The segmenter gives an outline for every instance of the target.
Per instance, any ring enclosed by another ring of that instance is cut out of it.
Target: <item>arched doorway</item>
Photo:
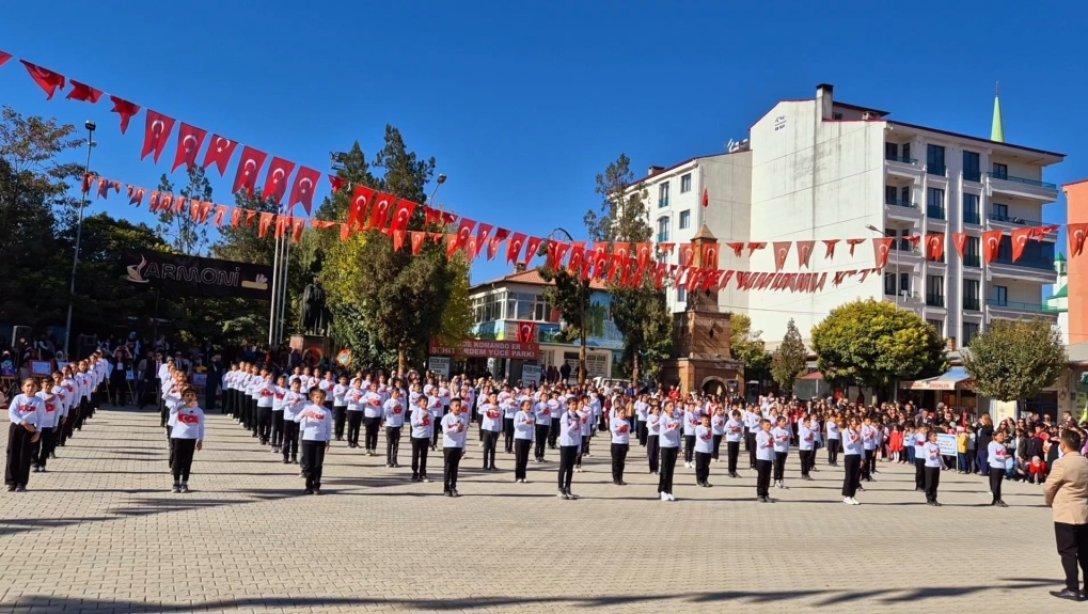
[[[727,388],[725,382],[721,379],[717,377],[708,377],[702,382],[701,389],[704,394],[720,396],[726,394]]]

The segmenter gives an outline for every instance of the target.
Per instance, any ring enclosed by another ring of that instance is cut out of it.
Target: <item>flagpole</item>
[[[278,303],[277,286],[279,267],[279,257],[281,237],[276,233],[274,254],[273,259],[273,273],[268,335],[268,343],[270,351],[274,343],[274,336]]]
[[[65,359],[70,361],[70,339],[73,315],[77,271],[81,241],[81,237],[84,213],[84,208],[86,207],[90,189],[88,185],[86,190],[82,192],[78,214],[77,230],[74,247],[73,261],[70,282],[70,290],[65,330],[64,345]],[[89,176],[89,166],[91,162],[91,153],[94,146],[93,133],[96,127],[95,122],[87,121],[84,126],[88,131],[87,154],[84,177]]]
[[[288,276],[290,261],[289,257],[291,241],[284,236],[284,245],[283,249],[284,253],[283,261],[281,267],[282,271],[280,285],[280,313],[277,330],[277,342],[281,344],[284,338],[285,319],[286,321],[288,294]]]

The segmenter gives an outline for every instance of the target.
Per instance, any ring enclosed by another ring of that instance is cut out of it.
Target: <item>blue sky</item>
[[[989,134],[994,81],[1000,80],[1007,141],[1069,154],[1045,179],[1060,183],[1088,176],[1088,80],[1083,79],[1085,8],[1017,3],[904,3],[550,2],[274,2],[9,2],[0,21],[0,48],[174,117],[320,170],[328,169],[328,154],[359,140],[369,155],[379,148],[385,124],[398,125],[412,149],[437,158],[439,171],[450,176],[436,198],[458,214],[542,235],[559,225],[578,232],[585,209],[597,206],[593,176],[622,151],[631,157],[635,171],[721,150],[728,139],[745,137],[749,126],[779,99],[810,97],[819,81],[836,84],[836,99],[892,111],[892,118],[983,136]],[[94,170],[123,181],[153,186],[172,160],[173,140],[158,165],[140,159],[143,115],[121,136],[107,100],[94,106],[56,98],[49,103],[14,60],[0,69],[0,102],[27,114],[44,114],[77,124],[92,118],[99,126]],[[145,220],[151,217],[118,198],[92,202],[93,210]],[[476,281],[504,274],[508,266],[481,260],[472,274]],[[224,179],[216,181],[216,201],[227,202],[236,158]],[[1064,203],[1048,206],[1046,221],[1065,221]]]

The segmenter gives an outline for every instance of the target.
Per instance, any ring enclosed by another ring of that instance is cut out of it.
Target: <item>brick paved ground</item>
[[[659,503],[640,448],[631,453],[627,488],[611,485],[607,447],[597,438],[586,472],[574,476],[579,502],[555,498],[555,463],[530,464],[529,484],[512,484],[512,457],[500,453],[498,474],[481,474],[478,442],[472,441],[457,500],[441,496],[441,483],[411,484],[408,469],[385,469],[383,457],[367,458],[335,442],[326,461],[326,496],[303,496],[296,467],[285,465],[225,416],[210,417],[206,450],[196,455],[191,495],[170,494],[163,434],[156,413],[104,410],[60,452],[47,474],[32,474],[28,493],[0,493],[0,610],[88,610],[148,612],[206,610],[262,611],[422,609],[448,611],[541,611],[572,608],[650,612],[743,610],[966,611],[973,609],[1072,611],[1088,609],[1048,597],[1060,576],[1048,510],[1042,506],[1041,488],[1009,483],[1006,510],[991,508],[983,479],[945,473],[941,489],[942,509],[925,506],[908,470],[887,465],[853,509],[840,504],[841,472],[821,464],[815,483],[799,481],[795,463],[786,475],[791,490],[775,492],[777,505],[754,504],[754,472],[737,481],[722,477],[723,465],[712,466],[712,489],[695,488],[693,470],[678,468],[677,504]],[[410,451],[403,445],[401,463],[406,466]],[[439,464],[432,462],[431,477],[440,476]]]

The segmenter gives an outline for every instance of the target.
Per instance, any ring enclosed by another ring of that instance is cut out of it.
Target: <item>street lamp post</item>
[[[74,247],[73,261],[70,279],[70,292],[67,311],[64,344],[65,359],[70,360],[70,341],[76,286],[77,267],[78,267],[84,209],[87,203],[89,189],[82,191],[78,212],[77,231]],[[87,156],[85,166],[85,177],[90,174],[91,153],[94,146],[93,136],[96,126],[94,122],[87,120],[84,125],[88,132],[87,149]]]

